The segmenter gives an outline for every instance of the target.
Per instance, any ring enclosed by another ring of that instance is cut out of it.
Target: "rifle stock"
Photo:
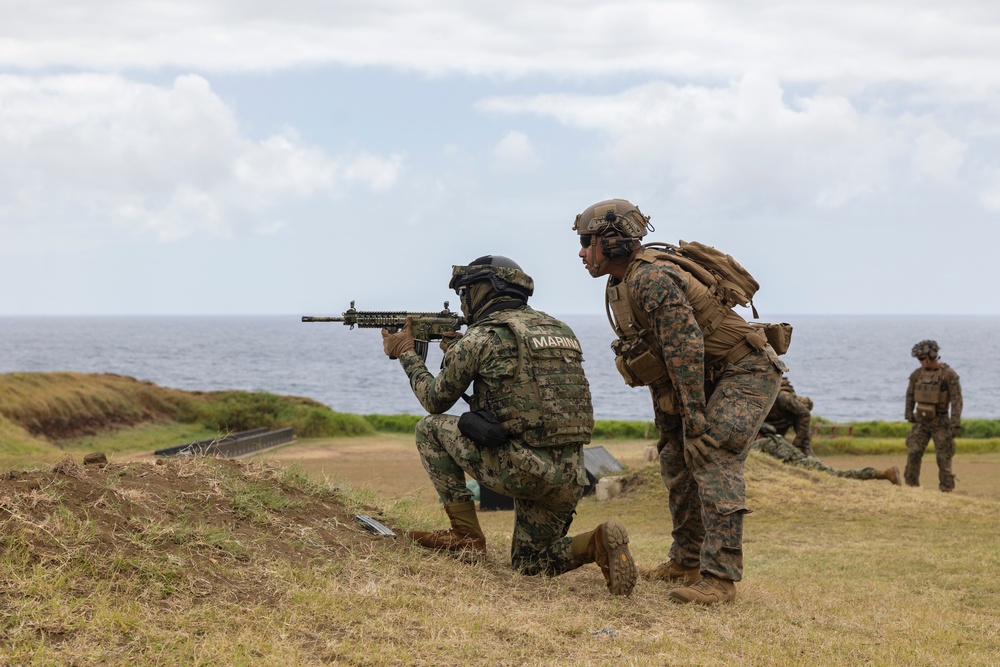
[[[398,332],[405,324],[407,317],[412,318],[412,329],[414,337],[415,352],[426,362],[429,341],[443,339],[445,333],[457,331],[466,324],[465,318],[460,314],[449,310],[449,303],[445,300],[443,309],[439,312],[377,311],[359,311],[355,309],[355,302],[351,301],[350,308],[342,313],[342,317],[302,316],[302,322],[339,322],[352,328],[385,329],[393,333]]]

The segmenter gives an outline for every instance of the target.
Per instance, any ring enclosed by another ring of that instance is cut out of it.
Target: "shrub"
[[[364,416],[364,418],[377,432],[400,433],[413,433],[417,422],[423,417],[416,415],[401,414],[391,415],[382,415],[373,414]]]
[[[658,439],[659,435],[655,425],[651,422],[620,421],[598,420],[595,424],[592,439]]]

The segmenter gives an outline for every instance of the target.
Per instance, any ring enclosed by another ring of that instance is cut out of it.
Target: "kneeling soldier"
[[[479,524],[472,495],[465,483],[466,472],[490,490],[515,498],[515,521],[511,550],[512,565],[526,574],[557,575],[595,561],[600,566],[611,594],[630,595],[638,574],[629,549],[626,527],[614,519],[573,537],[566,536],[587,482],[581,447],[590,441],[593,425],[591,394],[583,369],[580,343],[567,324],[526,305],[533,292],[533,280],[513,261],[503,256],[484,256],[465,266],[455,266],[449,287],[457,291],[469,329],[447,346],[439,375],[433,376],[415,350],[409,326],[394,334],[383,331],[384,350],[391,359],[398,358],[421,405],[430,413],[416,425],[416,442],[423,464],[444,505],[452,528],[430,532],[409,531],[409,537],[425,548],[476,555],[485,552],[486,539]],[[467,397],[471,410],[460,418],[444,414],[461,397]],[[472,397],[463,395],[471,383]]]

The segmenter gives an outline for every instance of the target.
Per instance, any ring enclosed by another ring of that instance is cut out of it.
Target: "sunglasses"
[[[583,234],[579,236],[582,249],[591,246],[593,234]]]

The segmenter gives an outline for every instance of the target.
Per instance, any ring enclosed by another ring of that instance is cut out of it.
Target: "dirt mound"
[[[375,537],[354,519],[360,513],[380,518],[376,507],[350,506],[337,489],[318,483],[290,469],[232,460],[190,457],[106,464],[101,456],[84,466],[68,457],[48,470],[10,471],[0,479],[0,538],[27,566],[80,559],[92,561],[103,579],[121,575],[122,563],[166,563],[182,580],[188,573],[212,594],[230,599],[267,599],[267,590],[238,580],[239,565],[278,559],[295,564],[321,558],[328,559],[378,542],[390,549],[403,541]]]

